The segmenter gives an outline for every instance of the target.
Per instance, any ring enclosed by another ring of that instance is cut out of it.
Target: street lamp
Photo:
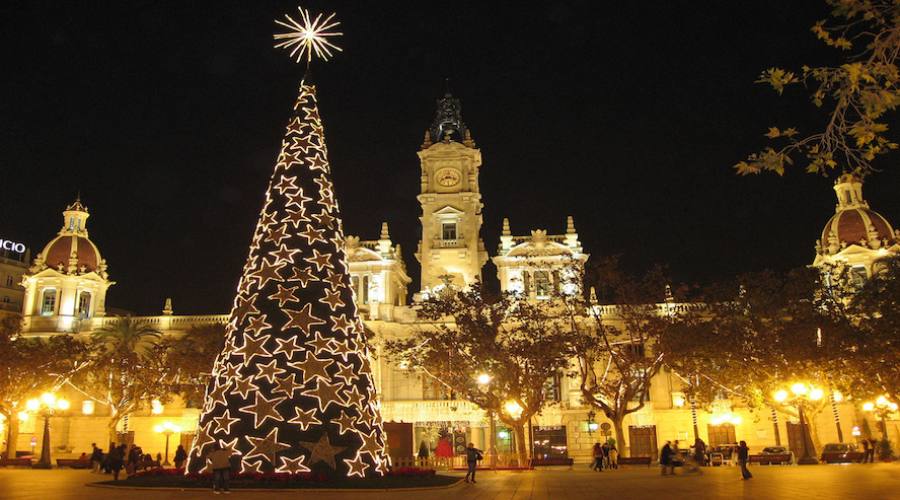
[[[162,465],[165,466],[171,465],[168,460],[169,450],[169,442],[171,434],[180,433],[182,429],[178,426],[168,421],[166,421],[161,424],[154,427],[154,432],[164,434],[166,438],[165,453],[165,457],[164,461]]]
[[[777,391],[772,395],[775,401],[785,405],[792,405],[797,408],[802,437],[803,447],[802,454],[797,463],[801,465],[817,464],[818,461],[815,456],[815,452],[809,431],[808,424],[805,415],[805,409],[811,401],[820,401],[824,395],[824,391],[820,388],[800,382],[790,385],[790,391],[783,389]]]
[[[598,430],[599,424],[595,420],[596,413],[592,410],[588,412],[586,422],[589,435],[591,435]]]
[[[898,407],[897,403],[891,402],[884,396],[879,396],[875,402],[865,402],[863,405],[863,411],[876,414],[879,418],[883,440],[887,440],[887,425],[886,420],[888,415],[897,411]]]
[[[488,410],[489,424],[489,448],[488,450],[489,462],[492,469],[496,469],[496,460],[497,456],[496,447],[496,431],[493,410]],[[487,393],[489,385],[493,378],[488,373],[481,373],[476,378],[479,388],[482,392]]]
[[[57,411],[65,411],[69,409],[70,404],[67,400],[59,398],[53,393],[47,392],[42,394],[39,398],[28,400],[25,407],[30,411],[38,414],[43,417],[44,421],[43,439],[40,459],[33,467],[47,469],[51,468],[49,419]]]

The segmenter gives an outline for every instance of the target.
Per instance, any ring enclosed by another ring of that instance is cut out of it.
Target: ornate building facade
[[[400,246],[392,243],[387,222],[382,224],[378,240],[362,240],[356,236],[346,236],[346,248],[355,297],[367,329],[373,333],[376,356],[373,369],[392,456],[412,456],[422,442],[434,446],[439,435],[451,437],[458,443],[474,442],[480,448],[489,448],[489,416],[469,402],[448,397],[441,384],[425,375],[389,363],[379,351],[384,340],[402,338],[422,327],[414,306],[416,297],[449,285],[464,287],[480,280],[489,257],[497,267],[501,290],[522,292],[536,301],[550,297],[554,292],[575,293],[580,289],[572,264],[582,265],[588,260],[571,216],[566,217],[564,231],[554,235],[538,227],[516,237],[507,218],[503,220],[497,253],[491,258],[481,238],[483,202],[478,178],[483,158],[462,118],[460,101],[449,94],[438,100],[438,110],[418,152],[420,171],[421,236],[415,256],[421,265],[421,288],[410,301],[408,276]],[[118,319],[105,315],[105,294],[112,282],[99,249],[89,237],[87,229],[88,210],[78,200],[65,209],[62,229],[36,257],[24,277],[23,326],[25,335],[44,336],[68,332],[86,334]],[[652,381],[650,399],[643,408],[625,418],[626,441],[618,447],[627,454],[655,456],[659,445],[667,440],[692,441],[695,432],[711,446],[745,440],[757,451],[791,432],[790,418],[783,414],[754,412],[726,400],[711,411],[692,409],[683,396],[681,378],[665,369]],[[842,260],[870,277],[880,258],[900,252],[900,238],[887,219],[872,211],[862,196],[862,182],[846,175],[835,184],[839,204],[816,246],[815,266]],[[565,376],[547,382],[553,404],[532,420],[535,452],[589,461],[591,445],[608,436],[602,415],[590,422],[590,408],[582,404],[579,381]],[[54,417],[54,425],[65,430],[53,434],[55,449],[81,453],[92,443],[106,440],[105,408],[79,400],[78,394],[72,394],[73,410],[69,416]],[[165,419],[182,427],[182,442],[189,442],[199,410],[175,403],[133,415],[122,424],[146,450],[160,451],[165,440],[151,429]],[[837,441],[837,427],[848,437],[852,426],[864,419],[853,405],[832,403],[832,411],[819,413],[816,422],[821,443]],[[178,335],[193,326],[227,322],[227,314],[191,316],[176,315],[168,299],[162,314],[140,318],[167,334]],[[513,450],[513,433],[501,426],[493,437],[500,452]],[[670,297],[658,306],[662,313],[692,306],[673,302]],[[24,424],[19,447],[27,443],[35,429]],[[598,305],[604,317],[615,321],[615,307]]]

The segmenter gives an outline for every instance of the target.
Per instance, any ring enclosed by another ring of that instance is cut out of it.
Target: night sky
[[[393,241],[401,243],[415,292],[420,269],[413,255],[420,232],[418,148],[447,78],[463,105],[463,116],[483,154],[481,185],[485,206],[482,236],[494,255],[503,216],[509,217],[514,235],[541,227],[556,235],[564,231],[566,215],[573,215],[586,251],[595,256],[621,253],[628,268],[638,272],[657,262],[667,264],[679,281],[700,282],[764,268],[783,269],[812,262],[815,241],[836,203],[830,180],[795,172],[785,176],[736,177],[732,165],[766,143],[762,135],[769,125],[794,125],[807,132],[823,118],[799,87],[781,97],[753,81],[765,67],[834,64],[835,54],[815,40],[808,27],[828,14],[823,1],[684,2],[544,2],[534,8],[526,2],[373,2],[305,1],[312,10],[335,10],[343,24],[342,52],[333,61],[313,67],[345,232],[376,240],[381,221],[389,221]],[[108,307],[155,315],[170,296],[177,314],[225,313],[230,305],[302,71],[273,46],[274,18],[295,11],[295,1],[171,2],[55,2],[5,1],[0,8],[3,66],[0,93],[0,237],[25,242],[37,252],[61,228],[61,211],[79,192],[92,213],[88,227],[117,283],[108,294]],[[866,184],[865,195],[875,209],[900,224],[900,176],[896,156],[881,160],[885,171]],[[491,263],[484,269],[485,279],[496,280]]]

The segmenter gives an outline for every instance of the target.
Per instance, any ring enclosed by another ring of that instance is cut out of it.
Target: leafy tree
[[[831,360],[840,359],[844,347],[842,339],[850,329],[848,323],[832,313],[840,302],[823,286],[822,275],[816,268],[802,268],[785,273],[763,272],[743,275],[733,282],[713,285],[704,294],[704,307],[688,314],[679,324],[660,339],[660,347],[667,355],[666,364],[687,381],[687,394],[696,402],[706,406],[721,398],[737,399],[752,408],[772,407],[791,415],[798,416],[795,406],[781,404],[773,398],[776,391],[788,388],[794,381],[805,381],[822,389],[825,393],[820,400],[806,402],[804,408],[811,423],[829,402],[827,395],[837,383]],[[816,428],[811,425],[812,441],[818,443]]]
[[[68,335],[59,335],[47,339],[6,336],[0,338],[0,412],[7,420],[7,444],[6,457],[15,458],[16,444],[18,437],[18,412],[23,410],[23,401],[42,392],[55,389],[77,367],[76,362],[82,355],[85,345]]]
[[[841,349],[831,362],[835,370],[842,378],[844,386],[857,398],[873,398],[884,395],[894,402],[900,401],[900,256],[883,260],[876,264],[876,273],[859,289],[854,291],[847,301],[847,307],[838,311],[845,316],[851,328],[841,330],[842,335],[837,339],[841,345]]]
[[[594,264],[588,274],[598,286],[604,302],[614,305],[599,307],[591,297],[587,301],[578,296],[563,297],[570,323],[577,332],[575,347],[582,398],[585,403],[600,410],[612,422],[617,442],[624,443],[623,422],[626,416],[643,408],[649,397],[650,381],[659,371],[665,359],[664,353],[658,349],[657,343],[662,334],[671,327],[671,320],[657,304],[663,300],[667,281],[661,268],[655,268],[638,280],[622,270],[617,257],[611,257]]]
[[[831,10],[830,19],[817,22],[811,29],[820,40],[844,54],[840,66],[802,66],[800,73],[776,67],[765,70],[757,81],[769,85],[780,94],[789,86],[803,83],[814,105],[826,110],[825,122],[821,130],[811,133],[802,133],[793,127],[770,127],[766,136],[779,143],[751,155],[734,166],[739,174],[749,174],[767,171],[781,175],[789,165],[801,160],[807,172],[825,174],[837,167],[863,175],[874,171],[872,163],[877,157],[897,148],[897,143],[887,135],[890,116],[900,103],[900,69],[897,64],[900,53],[900,3],[893,0],[825,0]]]
[[[388,358],[396,363],[403,363],[440,381],[456,395],[495,415],[515,432],[519,464],[527,463],[525,424],[548,404],[545,383],[569,368],[573,334],[564,316],[559,314],[551,303],[525,300],[520,294],[508,292],[495,296],[486,295],[481,284],[477,284],[460,292],[449,287],[424,301],[419,312],[421,318],[432,322],[429,326],[420,328],[410,338],[387,341],[385,351]],[[490,375],[490,383],[479,383],[479,374]]]
[[[166,364],[169,370],[168,384],[172,392],[179,394],[184,400],[186,405],[190,407],[199,407],[203,401],[206,386],[209,380],[216,356],[223,350],[225,341],[225,327],[222,323],[191,327],[183,336],[175,337],[168,337],[161,342],[166,354]]]
[[[116,442],[116,428],[122,417],[135,411],[152,399],[164,401],[168,395],[168,387],[160,381],[167,380],[170,369],[166,363],[165,346],[159,343],[160,332],[146,323],[130,317],[122,317],[92,334],[86,361],[72,377],[71,382],[74,386],[89,397],[108,407],[110,412],[108,427],[110,442]]]

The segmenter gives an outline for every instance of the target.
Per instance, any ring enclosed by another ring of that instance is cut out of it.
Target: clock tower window
[[[442,240],[454,240],[458,239],[457,228],[457,222],[442,222]]]

